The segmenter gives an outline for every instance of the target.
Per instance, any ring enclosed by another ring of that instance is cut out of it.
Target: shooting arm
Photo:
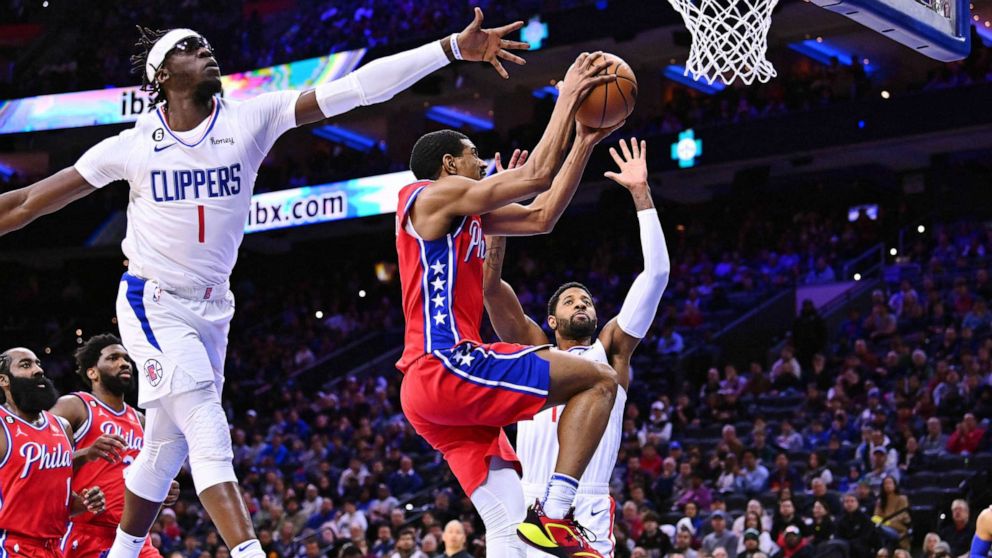
[[[549,190],[540,194],[533,202],[527,205],[511,204],[483,216],[484,230],[488,233],[496,235],[517,236],[544,234],[551,232],[570,202],[580,182],[585,168],[596,144],[588,139],[577,139],[573,145],[560,170],[555,177]]]

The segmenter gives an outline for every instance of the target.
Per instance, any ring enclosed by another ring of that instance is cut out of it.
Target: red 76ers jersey
[[[39,425],[27,422],[0,405],[0,432],[7,440],[7,453],[0,457],[0,529],[25,537],[41,539],[56,539],[63,537],[68,524],[72,473],[72,444],[59,418],[44,410]]]
[[[402,291],[402,301],[405,318],[405,350],[396,367],[404,373],[415,360],[435,350],[450,348],[464,341],[480,342],[480,327],[483,310],[482,275],[486,248],[480,215],[474,215],[455,220],[448,234],[436,240],[425,240],[419,236],[407,218],[407,214],[421,192],[432,185],[431,180],[411,184],[401,189],[398,200],[396,242]]]
[[[86,422],[74,434],[77,449],[82,449],[90,446],[101,436],[107,434],[116,434],[123,438],[126,446],[122,462],[112,463],[100,459],[84,464],[73,477],[72,487],[77,493],[93,486],[99,486],[105,494],[106,502],[106,510],[102,513],[95,515],[87,511],[73,518],[73,524],[87,523],[112,527],[116,527],[120,521],[124,504],[124,472],[136,458],[143,445],[143,430],[136,410],[128,405],[120,412],[115,411],[91,394],[83,392],[72,393],[84,402],[88,415]]]

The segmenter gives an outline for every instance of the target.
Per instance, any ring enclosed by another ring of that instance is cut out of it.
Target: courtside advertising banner
[[[142,113],[152,111],[151,95],[135,87],[113,88],[0,101],[0,134],[8,134],[133,122]],[[304,90],[340,78],[353,70],[367,52],[364,48],[225,76],[221,78],[226,99],[245,100],[266,92],[291,89]]]

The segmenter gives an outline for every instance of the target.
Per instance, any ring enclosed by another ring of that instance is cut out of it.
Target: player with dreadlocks
[[[163,34],[142,30],[138,57],[144,83],[160,101],[155,110],[138,117],[135,126],[90,148],[74,165],[32,185],[0,195],[0,235],[19,228],[114,181],[126,180],[130,186],[126,236],[121,246],[130,264],[119,285],[117,315],[123,345],[137,364],[140,406],[147,410],[144,445],[127,476],[124,511],[108,558],[136,558],[173,480],[188,456],[198,497],[235,558],[264,558],[238,487],[227,419],[221,404],[227,337],[235,306],[228,282],[237,255],[259,165],[275,141],[287,130],[346,112],[356,107],[385,101],[430,73],[455,60],[486,61],[506,78],[501,60],[524,63],[508,50],[528,48],[526,44],[502,38],[523,26],[522,21],[494,29],[482,29],[483,12],[476,7],[474,20],[461,32],[403,53],[379,59],[340,79],[305,92],[283,91],[266,93],[244,102],[223,99],[219,67],[207,39],[191,29],[173,29]]]

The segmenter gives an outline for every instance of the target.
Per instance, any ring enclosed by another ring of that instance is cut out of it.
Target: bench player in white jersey
[[[605,175],[629,190],[636,205],[645,270],[635,279],[617,317],[609,321],[596,338],[597,318],[592,294],[580,283],[566,283],[557,290],[549,301],[547,322],[554,332],[557,349],[610,365],[617,371],[619,388],[606,431],[593,457],[580,480],[575,505],[575,517],[578,523],[592,532],[591,545],[604,556],[613,556],[614,547],[613,526],[616,505],[609,493],[609,482],[617,459],[630,374],[629,363],[632,353],[651,325],[670,273],[670,261],[664,237],[648,186],[644,143],[633,138],[629,149],[624,139],[619,142],[623,157],[613,147],[609,151],[620,168],[620,173],[609,172]],[[502,341],[534,345],[546,342],[546,335],[538,324],[526,316],[511,286],[500,278],[505,251],[505,237],[491,237],[486,240],[488,249],[484,277],[484,295],[486,308],[495,331]],[[531,420],[518,423],[517,450],[523,470],[523,486],[526,503],[543,498],[547,480],[554,471],[558,451],[557,420],[565,406],[545,409]],[[528,556],[546,556],[538,550],[528,547]]]
[[[127,478],[124,512],[109,557],[136,558],[176,474],[188,455],[196,491],[234,558],[260,558],[264,556],[239,490],[233,467],[229,427],[220,401],[229,324],[235,308],[228,282],[243,234],[258,167],[278,137],[291,128],[319,121],[361,106],[382,102],[455,59],[486,61],[506,78],[501,61],[524,62],[506,49],[524,49],[528,45],[502,38],[522,26],[522,21],[495,29],[482,29],[482,11],[476,8],[474,21],[461,32],[409,51],[377,60],[340,79],[305,92],[287,91],[267,93],[242,103],[223,99],[219,68],[209,44],[199,33],[185,28],[158,33],[141,28],[140,53],[131,58],[158,102],[155,110],[139,116],[134,127],[105,140],[86,152],[76,164],[30,186],[0,195],[0,236],[119,179],[130,183],[126,236],[122,246],[130,265],[118,288],[117,315],[122,339],[139,370],[139,405],[147,409],[144,445]]]

